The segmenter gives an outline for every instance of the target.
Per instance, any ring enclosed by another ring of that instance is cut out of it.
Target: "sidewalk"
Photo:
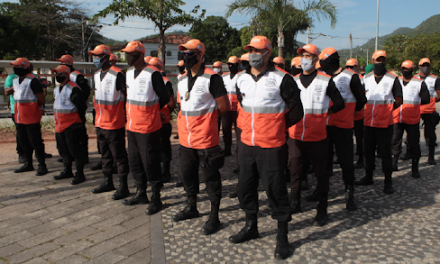
[[[344,209],[344,194],[341,170],[335,165],[335,174],[330,180],[329,223],[323,227],[312,227],[312,220],[316,212],[316,203],[303,203],[303,213],[294,215],[289,225],[289,239],[293,255],[285,261],[274,261],[273,253],[275,247],[276,223],[270,216],[270,210],[266,205],[266,197],[260,184],[259,239],[237,245],[229,243],[228,237],[237,232],[244,226],[244,214],[240,208],[237,199],[224,198],[221,203],[220,218],[223,229],[209,237],[201,235],[200,230],[209,216],[209,201],[205,192],[199,195],[200,218],[177,223],[172,222],[172,216],[184,208],[186,196],[182,188],[174,188],[179,169],[178,154],[178,142],[173,140],[172,182],[165,185],[162,194],[165,209],[151,217],[144,214],[147,205],[125,206],[120,202],[111,200],[113,192],[94,195],[89,190],[100,185],[102,172],[93,172],[89,169],[98,161],[99,156],[91,145],[91,162],[85,168],[87,181],[77,186],[70,185],[70,180],[55,181],[52,177],[62,171],[62,164],[56,161],[58,156],[46,160],[50,172],[47,176],[36,177],[33,172],[16,174],[11,171],[20,165],[15,161],[0,165],[0,263],[224,263],[438,263],[440,259],[440,179],[439,174],[440,162],[437,154],[437,166],[427,166],[427,150],[422,136],[422,157],[420,163],[421,179],[411,179],[409,161],[399,162],[400,171],[393,173],[395,194],[390,196],[383,194],[383,177],[380,171],[380,160],[376,160],[375,185],[355,188],[359,210],[350,213]],[[238,175],[231,173],[236,165],[235,156],[227,157],[225,165],[221,170],[224,196],[235,187]],[[131,192],[135,191],[133,178],[129,175],[129,184]],[[47,149],[53,149],[54,141],[46,141]],[[364,175],[363,170],[356,170],[357,180]],[[312,186],[317,182],[309,174],[309,180]],[[310,194],[310,190],[303,192],[304,196]],[[8,155],[16,156],[13,150]],[[200,189],[206,188],[202,182]]]

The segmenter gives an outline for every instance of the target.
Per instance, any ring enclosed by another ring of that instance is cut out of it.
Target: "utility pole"
[[[368,53],[369,55],[369,51],[367,48],[367,59],[366,62],[368,66],[369,64],[369,57]]]
[[[376,31],[376,35],[375,50],[379,49],[378,48],[378,40],[379,24],[379,12],[380,0],[377,0],[377,22]]]
[[[83,63],[85,61],[84,46],[85,42],[84,44],[85,40],[84,33],[84,17],[82,14],[81,19],[82,35],[82,43],[81,48],[82,46],[82,51],[81,56],[82,54],[82,59]]]
[[[306,44],[309,44],[309,39],[310,29],[308,26],[307,31],[307,39]]]
[[[352,35],[350,32],[350,48],[351,46],[350,51],[350,58],[354,57],[352,56],[353,52],[353,44],[352,39]]]

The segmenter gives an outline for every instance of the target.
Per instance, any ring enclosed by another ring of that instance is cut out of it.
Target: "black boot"
[[[104,173],[104,181],[99,187],[92,189],[91,193],[97,194],[105,192],[107,192],[115,190],[114,184],[113,181],[113,177],[111,173]]]
[[[345,194],[346,206],[345,206],[348,211],[353,211],[357,210],[357,206],[354,197],[354,185],[352,184],[348,184],[350,185],[346,185],[345,190]]]
[[[321,193],[321,191],[318,195],[319,202],[317,206],[317,214],[314,219],[314,225],[317,226],[324,226],[327,222],[328,218],[327,215],[328,197],[328,193]]]
[[[62,163],[63,162],[63,158],[61,157],[57,159],[57,163],[58,162]]]
[[[433,146],[428,146],[429,151],[428,156],[428,164],[431,165],[436,165],[436,162],[434,157],[435,153],[435,145]]]
[[[162,181],[163,183],[167,183],[170,182],[171,178],[170,169],[170,161],[163,161],[162,166],[162,172],[163,170],[162,177]]]
[[[394,171],[398,171],[398,165],[399,155],[394,155],[392,159],[392,170]]]
[[[85,181],[86,181],[86,180],[85,176],[83,172],[78,172],[78,170],[75,174],[75,175],[72,181],[71,182],[72,185],[76,185],[81,183]]]
[[[412,173],[412,177],[415,178],[420,178],[419,167],[419,159],[412,159],[412,170],[411,168]]]
[[[20,154],[18,160],[19,163],[22,164],[26,162],[26,159],[24,155]]]
[[[209,235],[214,233],[218,231],[221,225],[219,219],[219,211],[220,201],[216,202],[211,202],[211,211],[209,219],[205,224],[202,229],[202,233],[205,235]]]
[[[91,169],[92,171],[97,170],[103,169],[102,168],[102,161],[99,161],[96,165],[92,166]]]
[[[225,158],[227,156],[231,156],[232,155],[231,150],[231,146],[225,146],[224,153]]]
[[[391,173],[387,173],[385,174],[384,187],[384,193],[387,194],[393,194],[394,192],[394,190],[392,186],[392,175]]]
[[[173,221],[176,222],[183,221],[185,220],[199,217],[199,213],[197,209],[197,196],[195,195],[190,195],[192,196],[188,196],[187,202],[187,206],[180,212],[176,214],[173,218]]]
[[[235,244],[240,243],[246,242],[246,241],[258,238],[259,236],[257,221],[257,215],[246,215],[246,222],[245,226],[238,234],[230,236],[229,239],[230,242]]]
[[[355,181],[354,184],[357,185],[372,185],[374,184],[373,177],[373,172],[371,171],[366,171],[366,175],[358,181]]]
[[[66,163],[62,165],[64,165],[64,169],[63,170],[60,174],[53,177],[55,180],[59,180],[67,178],[73,178],[74,176],[72,172],[72,164],[66,164]]]
[[[275,259],[281,260],[285,259],[289,256],[290,250],[288,239],[288,222],[286,221],[278,221],[278,232],[276,238],[277,243],[274,254]]]
[[[182,181],[178,181],[177,180],[176,185],[175,187],[180,188],[178,187],[183,187],[183,182]]]
[[[301,184],[301,190],[309,190],[309,186],[308,181],[307,174],[305,174],[303,180]]]
[[[19,168],[14,170],[14,173],[19,173],[23,172],[32,171],[34,170],[34,168],[31,162],[29,162],[25,161],[22,167]]]
[[[42,176],[47,174],[48,172],[46,164],[42,163],[43,164],[40,164],[39,163],[38,168],[35,174],[37,176]]]
[[[405,160],[403,161],[411,159],[409,148],[407,145],[406,150],[405,154],[401,157],[401,160]]]
[[[130,199],[124,200],[121,202],[125,205],[148,204],[150,202],[146,193],[146,185],[144,184],[138,184],[137,189],[135,195]]]
[[[162,183],[160,183],[152,187],[152,189],[151,202],[150,202],[148,207],[145,212],[148,215],[152,215],[160,211],[162,207],[161,197],[160,196],[160,192],[162,185]]]
[[[308,202],[314,202],[318,201],[318,192],[315,190],[314,190],[311,195],[307,196],[306,196],[305,200]]]
[[[120,200],[125,198],[129,196],[130,194],[128,187],[127,179],[127,175],[123,176],[120,176],[119,179],[119,186],[118,188],[112,197],[113,200]]]
[[[301,193],[302,192],[298,191],[291,190],[290,205],[290,213],[293,214],[299,213],[302,212],[301,205]]]
[[[355,168],[358,169],[364,168],[363,155],[359,155],[359,158],[355,165]]]

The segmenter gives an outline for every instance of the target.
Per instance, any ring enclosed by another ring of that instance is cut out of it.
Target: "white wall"
[[[168,66],[175,66],[178,62],[178,44],[166,44],[166,52],[171,51],[171,56],[166,56],[166,59],[165,64]],[[157,51],[158,49],[159,44],[157,43],[143,43],[146,51],[145,54],[145,56],[151,55],[151,51]]]

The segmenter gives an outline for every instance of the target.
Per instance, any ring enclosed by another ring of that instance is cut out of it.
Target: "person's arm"
[[[8,96],[13,94],[14,93],[13,84],[13,79],[17,76],[12,75],[8,75],[7,79],[6,77],[4,88],[5,86],[5,95]]]
[[[328,113],[330,115],[336,113],[344,109],[345,107],[345,102],[339,91],[336,87],[335,83],[334,82],[332,78],[329,82],[327,89],[327,97],[328,95],[333,103],[333,105],[329,108]]]
[[[166,90],[162,75],[160,72],[156,71],[152,73],[152,83],[154,91],[155,91],[159,98],[159,104],[161,110],[165,105],[167,105],[170,99],[170,98]]]
[[[392,90],[395,101],[394,104],[394,108],[392,109],[396,109],[402,105],[403,101],[403,96],[402,87],[398,78],[396,77],[394,82]]]
[[[216,101],[218,105],[219,115],[221,115],[229,111],[230,105],[229,98],[228,98],[223,79],[220,75],[216,74],[212,75],[211,76],[210,81],[210,85],[209,89],[211,94],[212,94]]]
[[[350,88],[352,93],[356,99],[356,105],[355,110],[356,112],[362,110],[367,101],[365,93],[365,89],[360,80],[359,75],[355,74],[354,76],[353,74],[350,84]]]
[[[238,102],[241,104],[243,98],[242,97],[241,91],[240,90],[237,85],[236,83],[236,93]]]
[[[72,90],[72,92],[70,98],[73,104],[76,106],[77,110],[78,113],[82,121],[84,122],[85,120],[86,107],[83,93],[81,89],[76,87],[75,86]]]
[[[440,101],[440,81],[438,77],[435,82],[435,90],[437,97],[435,98],[437,103],[438,102]]]
[[[173,112],[175,107],[176,107],[176,103],[174,97],[174,92],[172,87],[172,83],[169,81],[167,81],[165,87],[166,85],[167,92],[170,98],[170,101],[168,103],[168,107],[171,114]]]
[[[427,86],[425,82],[423,80],[421,87],[421,89],[419,95],[421,99],[421,105],[429,104],[430,102],[430,94]]]
[[[300,91],[295,81],[291,75],[286,74],[283,79],[280,88],[280,94],[286,104],[287,112],[285,115],[286,127],[290,127],[294,125],[302,119],[304,115],[303,106],[300,97]]]
[[[117,73],[116,82],[116,89],[117,91],[121,91],[124,95],[126,98],[126,78],[124,74],[120,72]]]
[[[45,104],[45,95],[42,86],[41,82],[38,79],[34,78],[31,82],[30,87],[34,94],[37,98],[38,102],[38,106],[41,106]]]
[[[83,97],[84,101],[87,101],[88,97],[89,97],[91,92],[91,88],[87,80],[82,74],[81,74],[77,76],[76,82],[79,87],[80,87],[83,94]]]

